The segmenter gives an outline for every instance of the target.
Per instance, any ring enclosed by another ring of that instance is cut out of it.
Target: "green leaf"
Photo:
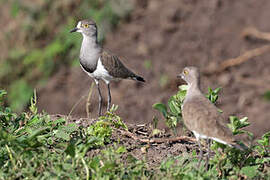
[[[0,90],[0,98],[7,94],[8,93],[4,90]]]
[[[180,90],[181,91],[187,91],[188,89],[188,85],[181,85],[178,87]]]
[[[33,131],[27,138],[27,140],[31,140],[44,133],[48,128],[46,126],[45,128],[41,128]]]
[[[37,114],[38,109],[37,108],[37,101],[36,88],[34,91],[33,97],[31,97],[31,99],[30,104],[31,104],[29,108],[32,113],[33,114]]]
[[[21,111],[23,108],[29,101],[32,96],[33,92],[32,88],[30,86],[25,80],[21,79],[12,83],[10,87],[9,93],[8,100],[10,104],[12,109],[16,111]]]
[[[31,126],[34,125],[35,125],[43,121],[41,117],[40,119],[40,117],[36,115],[32,117],[27,123],[27,125]]]
[[[174,97],[171,97],[168,102],[168,105],[171,112],[175,115],[177,115],[181,113],[181,110],[179,106],[177,105],[176,100]]]
[[[70,143],[67,147],[65,151],[65,153],[66,153],[72,157],[74,158],[75,156],[75,147],[74,143]]]
[[[264,99],[268,101],[270,101],[270,91],[266,91],[263,96]]]
[[[218,99],[218,94],[221,89],[220,87],[215,89],[216,90],[212,90],[209,86],[208,90],[208,94],[207,92],[206,96],[212,103],[216,103],[216,102]]]
[[[258,166],[245,166],[247,167],[243,167],[241,170],[241,174],[242,173],[247,176],[247,177],[252,179],[253,178],[257,175],[257,172]]]
[[[127,152],[126,148],[124,146],[120,146],[116,151],[116,153],[121,154]]]
[[[66,122],[67,121],[63,118],[59,118],[59,119],[52,121],[52,124],[56,125],[61,124]]]
[[[182,90],[178,91],[178,93],[176,95],[177,99],[181,101],[182,103],[184,99],[185,99],[186,93],[188,91],[184,90]]]
[[[71,123],[65,126],[63,126],[63,130],[65,130],[65,132],[71,133],[77,130],[78,128],[78,127],[75,123]]]
[[[57,130],[55,134],[55,137],[68,141],[70,140],[70,138],[69,134],[62,130]]]
[[[248,117],[245,117],[239,120],[240,122],[240,127],[238,128],[242,128],[247,126],[251,123],[247,122],[248,121]]]
[[[161,103],[155,103],[153,106],[153,108],[157,110],[162,113],[165,118],[167,118],[167,109],[166,105],[165,105]]]
[[[213,92],[216,94],[218,94],[222,88],[221,87],[217,87],[219,88],[216,88]]]

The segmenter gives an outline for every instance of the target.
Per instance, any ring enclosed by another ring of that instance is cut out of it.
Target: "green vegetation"
[[[144,163],[130,156],[128,159],[129,164],[125,165],[121,160],[121,155],[126,152],[125,147],[115,144],[104,149],[98,154],[93,157],[86,155],[90,150],[104,147],[105,144],[112,143],[110,139],[113,128],[120,128],[127,129],[126,125],[122,122],[121,118],[113,113],[117,108],[113,107],[111,112],[89,127],[81,127],[74,123],[68,123],[67,119],[62,118],[52,119],[48,114],[37,114],[37,110],[35,105],[36,101],[35,96],[31,101],[30,112],[19,115],[12,112],[10,108],[4,107],[1,103],[0,111],[0,142],[1,146],[0,151],[0,179],[22,179],[26,178],[31,179],[91,179],[127,177],[141,177],[146,169]],[[7,92],[0,90],[0,102],[3,103],[3,97]]]
[[[265,100],[270,101],[270,91],[266,91],[263,96]]]
[[[113,106],[110,112],[91,125],[87,127],[82,126],[70,121],[64,117],[58,118],[52,117],[45,113],[37,114],[36,97],[35,92],[30,102],[29,112],[18,114],[14,113],[9,107],[4,106],[4,97],[8,94],[4,91],[0,89],[0,179],[107,179],[204,179],[237,179],[241,178],[254,179],[266,179],[270,177],[270,172],[269,141],[270,133],[265,134],[259,141],[257,145],[251,145],[248,150],[243,152],[218,143],[214,142],[211,148],[216,154],[211,158],[209,171],[205,171],[205,167],[196,168],[198,160],[195,149],[188,153],[179,154],[179,156],[167,158],[156,167],[150,167],[147,160],[141,160],[137,159],[130,154],[125,146],[121,143],[121,139],[114,141],[111,139],[112,133],[118,129],[127,130],[127,126],[123,122],[121,118],[115,114],[117,107]],[[180,105],[185,93],[185,88],[181,87],[179,92],[169,100],[170,111],[161,110],[166,117],[175,116],[176,119],[181,116],[181,106],[175,105],[173,101],[177,100]],[[232,116],[230,126],[235,134],[246,133],[240,129],[248,125],[247,118],[240,119]]]
[[[270,132],[264,134],[260,140],[257,140],[256,145],[250,145],[249,149],[245,151],[241,151],[236,149],[231,148],[222,144],[215,142],[211,145],[211,149],[215,152],[215,156],[210,160],[210,170],[206,173],[202,173],[201,170],[191,170],[187,172],[192,174],[190,174],[189,178],[196,178],[199,176],[203,178],[211,178],[216,177],[228,179],[237,179],[241,177],[252,179],[253,178],[265,178],[270,176],[270,169],[269,165],[270,161],[269,151],[270,143]],[[181,107],[183,103],[184,98],[186,94],[187,85],[179,86],[179,91],[169,99],[168,104],[169,110],[166,105],[161,103],[156,103],[152,107],[161,112],[165,119],[169,127],[174,129],[179,122],[183,124],[182,120]],[[229,116],[230,124],[227,125],[232,131],[234,135],[236,135],[245,133],[252,140],[253,134],[249,132],[241,129],[249,125],[247,116],[241,119],[234,116]],[[213,91],[210,87],[206,96],[211,102],[215,104],[218,99],[218,93],[220,92],[221,88],[214,89]],[[194,166],[194,162],[190,161],[189,157],[189,156],[185,158],[189,160],[183,160],[183,157],[180,158],[182,162],[188,162],[186,167]],[[181,178],[186,177],[186,174],[182,176],[177,176],[180,174],[177,174],[176,178]],[[172,161],[168,161],[169,165],[173,164]],[[177,171],[182,173],[183,169]]]
[[[182,105],[186,94],[187,86],[188,85],[181,85],[183,86],[179,86],[179,90],[176,95],[171,96],[168,101],[168,104],[169,110],[166,105],[161,103],[157,103],[153,105],[153,108],[161,112],[164,117],[166,121],[167,126],[175,131],[176,125],[181,122],[182,123],[184,123],[180,120],[182,120],[181,105]]]
[[[0,4],[9,9],[10,15],[10,19],[14,26],[4,29],[4,33],[2,38],[5,43],[0,58],[0,65],[1,69],[0,76],[0,81],[1,87],[9,90],[8,102],[14,111],[22,111],[33,93],[33,87],[42,86],[46,85],[46,80],[57,70],[61,67],[65,66],[78,65],[77,59],[81,40],[78,36],[70,35],[69,30],[76,26],[77,21],[84,18],[91,18],[95,20],[99,26],[99,38],[102,42],[105,38],[104,34],[116,26],[120,20],[128,15],[132,9],[132,3],[129,1],[122,2],[118,0],[107,1],[107,0],[71,1],[56,1],[52,0],[44,1],[39,0],[31,2],[25,1],[13,0],[9,1],[3,0]]]

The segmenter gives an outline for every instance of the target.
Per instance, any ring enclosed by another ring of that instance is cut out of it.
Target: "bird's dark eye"
[[[185,70],[182,72],[186,75],[188,75],[189,72],[186,70]]]
[[[83,24],[85,25],[82,27],[87,28],[90,26],[88,24]]]

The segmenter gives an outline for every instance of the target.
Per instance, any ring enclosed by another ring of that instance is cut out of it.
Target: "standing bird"
[[[99,95],[99,109],[98,113],[99,117],[101,114],[102,98],[99,84],[99,80],[103,80],[106,84],[108,89],[108,96],[107,111],[109,111],[111,102],[110,83],[112,80],[127,79],[132,79],[137,81],[146,82],[142,77],[138,76],[130,70],[124,66],[124,65],[117,56],[112,55],[105,51],[98,42],[97,37],[98,33],[96,23],[92,20],[88,19],[84,20],[78,22],[77,26],[69,32],[80,32],[83,36],[80,52],[79,58],[81,67],[90,77],[94,78],[95,83],[96,83]]]
[[[198,68],[194,67],[185,67],[182,72],[182,73],[177,76],[180,77],[187,82],[188,87],[186,96],[183,103],[182,116],[183,114],[183,120],[187,128],[193,132],[198,142],[199,147],[200,151],[199,162],[198,167],[202,159],[202,148],[200,143],[200,139],[206,139],[208,146],[208,154],[206,164],[208,166],[209,155],[210,143],[210,139],[218,142],[224,144],[240,149],[244,148],[237,144],[235,139],[230,129],[227,127],[226,122],[222,117],[217,108],[214,104],[209,101],[201,91],[199,85],[200,87],[200,76]]]

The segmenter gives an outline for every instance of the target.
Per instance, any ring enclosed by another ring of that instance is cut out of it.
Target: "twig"
[[[216,67],[209,69],[207,69],[203,72],[206,74],[220,73],[228,68],[239,65],[245,62],[250,59],[263,54],[268,51],[270,51],[270,45],[264,45],[264,46],[247,51],[242,55],[241,55],[236,58],[229,59],[224,61],[219,65]]]
[[[242,55],[236,58],[233,58],[225,61],[221,63],[221,67],[220,67],[219,71],[222,71],[230,67],[238,65],[250,59],[251,58],[261,55],[266,52],[270,50],[270,45],[266,45],[258,48],[252,49],[254,50],[247,51]]]
[[[242,35],[244,38],[248,38],[257,39],[261,40],[270,41],[270,33],[264,32],[262,32],[253,27],[249,27],[247,28],[243,31]]]
[[[91,117],[90,116],[89,108],[90,104],[90,99],[93,91],[94,83],[92,82],[90,87],[88,97],[87,96],[86,108],[87,118]]]
[[[84,100],[85,95],[82,95],[84,96],[80,96],[82,97],[74,104],[69,113],[67,117],[69,118],[73,111],[76,107],[81,101],[83,98]]]
[[[123,135],[130,137],[135,140],[138,141],[145,143],[160,143],[169,142],[184,141],[188,141],[195,142],[197,141],[193,138],[185,136],[170,138],[156,138],[150,139],[140,138],[132,133],[128,131],[115,128],[114,129],[118,131]]]

